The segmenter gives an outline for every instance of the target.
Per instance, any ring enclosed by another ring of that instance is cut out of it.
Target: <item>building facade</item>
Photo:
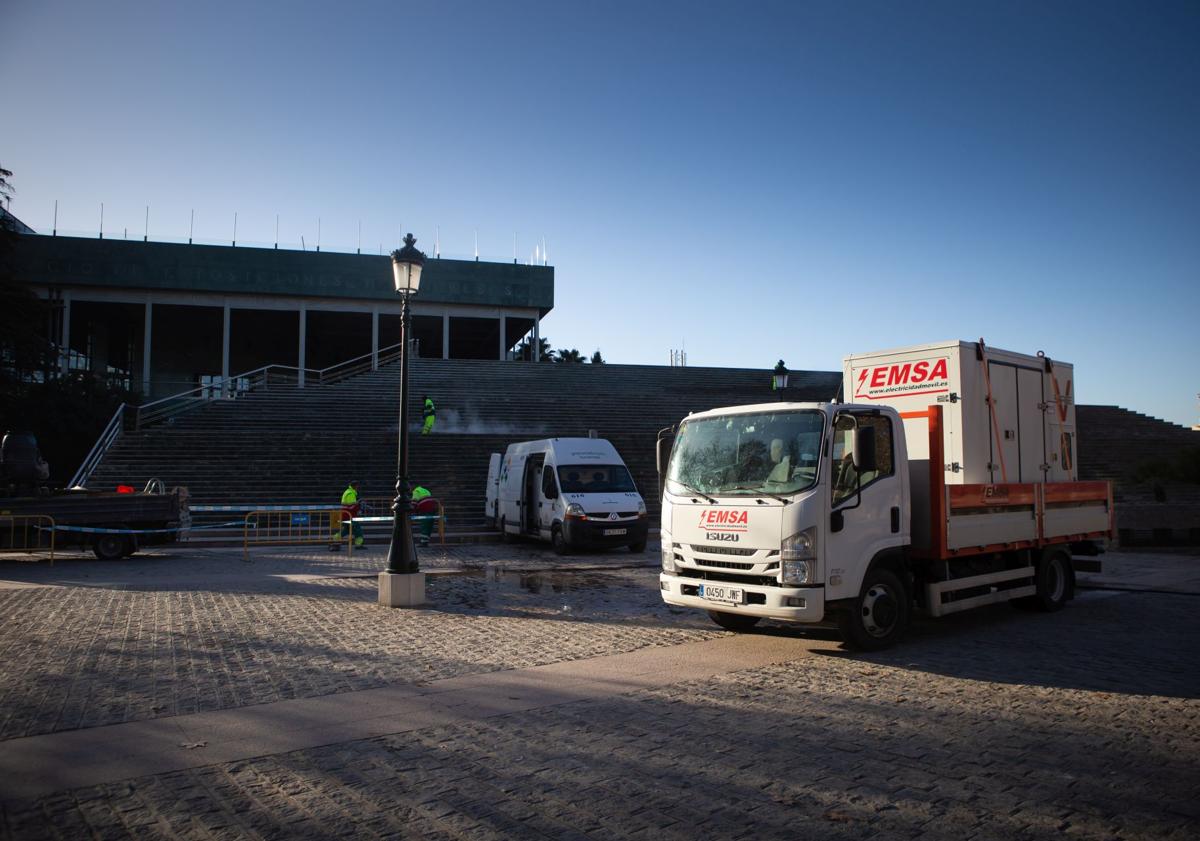
[[[48,330],[59,349],[61,371],[87,370],[140,393],[148,400],[223,381],[268,365],[295,367],[298,379],[356,357],[375,360],[400,342],[400,301],[394,290],[389,256],[69,237],[22,234],[14,249],[14,276],[53,304]],[[507,359],[526,336],[536,349],[540,320],[554,307],[554,267],[428,258],[419,293],[411,301],[415,347],[421,357],[468,359]]]

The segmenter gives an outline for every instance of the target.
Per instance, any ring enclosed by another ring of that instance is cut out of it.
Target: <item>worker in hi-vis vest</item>
[[[352,518],[358,516],[361,511],[361,506],[359,502],[358,488],[359,484],[358,480],[352,480],[341,496],[341,539],[346,539],[352,532],[355,548],[360,549],[365,548],[362,525],[352,522]],[[335,551],[340,548],[340,543],[334,543],[329,548]]]
[[[418,484],[413,490],[411,496],[413,514],[422,517],[420,521],[421,529],[419,540],[422,546],[429,543],[433,528],[438,512],[438,504],[432,497],[431,491]]]
[[[424,422],[421,434],[423,435],[430,434],[434,428],[436,410],[434,403],[428,395],[424,396],[423,414]]]

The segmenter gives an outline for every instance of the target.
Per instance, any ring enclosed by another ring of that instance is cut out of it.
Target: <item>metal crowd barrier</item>
[[[324,508],[296,508],[288,510],[258,510],[249,512],[245,518],[243,527],[244,559],[249,560],[248,554],[250,545],[295,545],[336,543],[340,540],[341,524],[340,508],[335,510]]]
[[[47,515],[34,514],[32,515],[0,515],[0,552],[13,553],[35,554],[48,551],[51,564],[54,562],[56,525],[54,519]]]
[[[383,523],[392,521],[391,507],[394,502],[394,498],[363,498],[359,500],[365,515],[352,518],[352,522],[367,523]],[[436,518],[438,533],[438,540],[441,545],[445,545],[445,519],[444,508],[440,500],[434,499],[438,507],[438,514],[421,515],[415,514],[410,517],[414,523],[424,522]],[[352,546],[353,529],[348,542]],[[368,514],[364,512],[375,512],[374,514]]]

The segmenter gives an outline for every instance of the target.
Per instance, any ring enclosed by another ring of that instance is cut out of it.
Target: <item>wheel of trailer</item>
[[[569,551],[569,545],[563,533],[561,525],[554,525],[552,532],[552,536],[551,540],[554,551],[559,555],[566,555]]]
[[[758,624],[760,617],[716,611],[708,611],[709,618],[721,627],[727,630],[740,633],[748,632]]]
[[[1073,574],[1068,553],[1061,550],[1056,550],[1047,554],[1038,566],[1035,578],[1036,593],[1032,596],[1015,600],[1014,604],[1024,608],[1047,612],[1054,612],[1062,609],[1071,597],[1073,589]]]
[[[131,536],[120,534],[98,534],[94,541],[92,548],[93,552],[98,559],[104,561],[117,560],[125,556]]]
[[[644,552],[646,548],[646,540],[642,540],[635,543],[629,544],[629,552],[636,554],[640,554]]]
[[[846,643],[856,649],[868,651],[880,650],[892,646],[903,634],[909,621],[911,608],[908,593],[898,577],[889,570],[877,568],[868,572],[859,596],[852,601],[848,611],[839,617],[839,626]]]

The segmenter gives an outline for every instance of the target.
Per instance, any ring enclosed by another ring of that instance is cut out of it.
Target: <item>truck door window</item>
[[[838,416],[834,424],[832,458],[832,503],[836,505],[855,494],[856,487],[865,488],[879,479],[894,474],[894,465],[891,423],[887,417],[879,415],[854,415],[844,414]],[[850,459],[851,445],[857,427],[869,427],[874,429],[876,453],[876,470],[863,472],[860,483],[856,481],[857,472]]]
[[[549,499],[555,499],[558,495],[558,490],[553,467],[546,464],[543,470],[542,485],[542,493],[544,498]]]

